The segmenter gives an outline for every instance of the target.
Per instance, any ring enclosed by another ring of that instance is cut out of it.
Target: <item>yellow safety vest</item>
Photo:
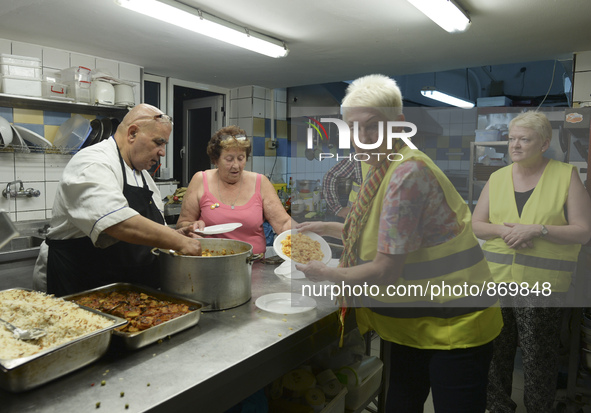
[[[560,245],[540,237],[533,239],[534,247],[516,250],[509,248],[501,238],[488,239],[482,246],[495,282],[526,282],[532,288],[542,292],[543,283],[550,282],[552,292],[563,292],[568,291],[581,246],[577,244]],[[524,207],[520,218],[517,210],[512,175],[512,164],[493,173],[489,180],[489,221],[494,224],[513,223],[555,225],[567,225],[568,223],[564,214],[564,208],[568,195],[572,172],[574,166],[550,159],[538,183]]]
[[[352,185],[352,189],[349,195],[348,207],[351,207],[355,201],[358,195],[361,185],[353,181]],[[368,172],[370,167],[366,162],[362,162],[361,164],[362,172],[362,179],[364,179]]]
[[[405,147],[399,151],[404,157],[404,161],[392,163],[374,199],[367,224],[363,231],[359,246],[360,262],[373,260],[377,252],[379,222],[383,203],[392,173],[403,162],[412,159],[424,161],[436,177],[443,190],[448,205],[454,211],[462,229],[461,233],[450,241],[428,248],[423,248],[408,254],[401,277],[395,283],[399,292],[402,285],[410,293],[404,297],[387,294],[388,286],[379,286],[380,294],[358,301],[362,307],[356,309],[357,320],[361,331],[375,330],[383,339],[400,344],[423,349],[449,349],[474,347],[488,343],[499,334],[502,326],[502,318],[496,295],[490,295],[486,286],[492,279],[481,249],[472,231],[470,211],[451,183],[431,159],[422,152]],[[430,286],[440,285],[444,281],[448,286],[460,285],[484,287],[482,296],[446,294],[431,299],[430,295],[419,296],[419,291],[428,291]]]

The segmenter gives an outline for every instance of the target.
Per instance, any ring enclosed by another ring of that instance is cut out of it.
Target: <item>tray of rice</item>
[[[25,341],[16,339],[6,328],[0,326],[0,388],[13,392],[18,392],[32,389],[87,365],[100,358],[107,351],[114,329],[127,323],[125,319],[82,307],[74,303],[44,293],[22,288],[16,288],[0,291],[0,318],[25,329],[37,327],[45,329],[47,334],[41,338]]]
[[[74,302],[82,306],[126,319],[129,323],[114,329],[113,334],[117,342],[122,343],[125,348],[132,350],[139,349],[197,324],[204,304],[200,302],[178,295],[163,292],[151,288],[128,283],[115,283],[108,285],[62,297],[65,300]]]

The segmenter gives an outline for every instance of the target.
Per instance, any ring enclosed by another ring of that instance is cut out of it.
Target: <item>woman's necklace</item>
[[[242,177],[240,177],[240,180],[238,193],[235,199],[230,205],[232,210],[235,208],[235,204],[237,201],[240,195],[242,182]],[[220,185],[219,170],[218,173],[218,194],[222,203],[226,203],[221,199]]]

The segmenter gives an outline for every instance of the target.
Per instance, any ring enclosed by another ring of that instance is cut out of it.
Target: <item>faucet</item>
[[[40,191],[30,188],[25,189],[22,180],[17,180],[7,184],[6,188],[2,192],[3,197],[7,198],[28,197],[36,197],[40,196]],[[18,191],[16,188],[12,188],[18,184],[20,184]]]

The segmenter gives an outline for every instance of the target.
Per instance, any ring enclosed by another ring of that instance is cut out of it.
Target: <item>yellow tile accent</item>
[[[286,120],[277,120],[276,123],[276,136],[278,139],[283,138],[287,139],[288,137],[288,125]]]
[[[474,141],[475,137],[473,136],[462,136],[462,148],[469,148],[472,141]]]
[[[449,146],[449,136],[441,136],[437,138],[437,147],[440,148],[448,148]]]
[[[265,135],[265,119],[261,118],[253,118],[253,136],[264,137]]]
[[[436,148],[425,148],[423,152],[433,160],[437,159],[436,158],[436,154],[437,154]]]
[[[449,148],[448,151],[449,153],[456,152],[462,152],[462,148]]]
[[[13,108],[13,115],[14,123],[19,123],[40,124],[44,124],[43,111],[41,110],[36,110],[17,108]]]
[[[449,155],[448,158],[448,160],[453,161],[460,161],[462,160],[461,156],[457,155]]]
[[[44,128],[44,135],[45,139],[46,139],[52,143],[53,143],[54,140],[56,135],[59,128],[59,126],[55,125],[45,125]]]
[[[87,114],[79,114],[83,117],[89,120],[90,121],[91,121],[97,117],[95,115]],[[74,114],[71,115],[74,116]]]

